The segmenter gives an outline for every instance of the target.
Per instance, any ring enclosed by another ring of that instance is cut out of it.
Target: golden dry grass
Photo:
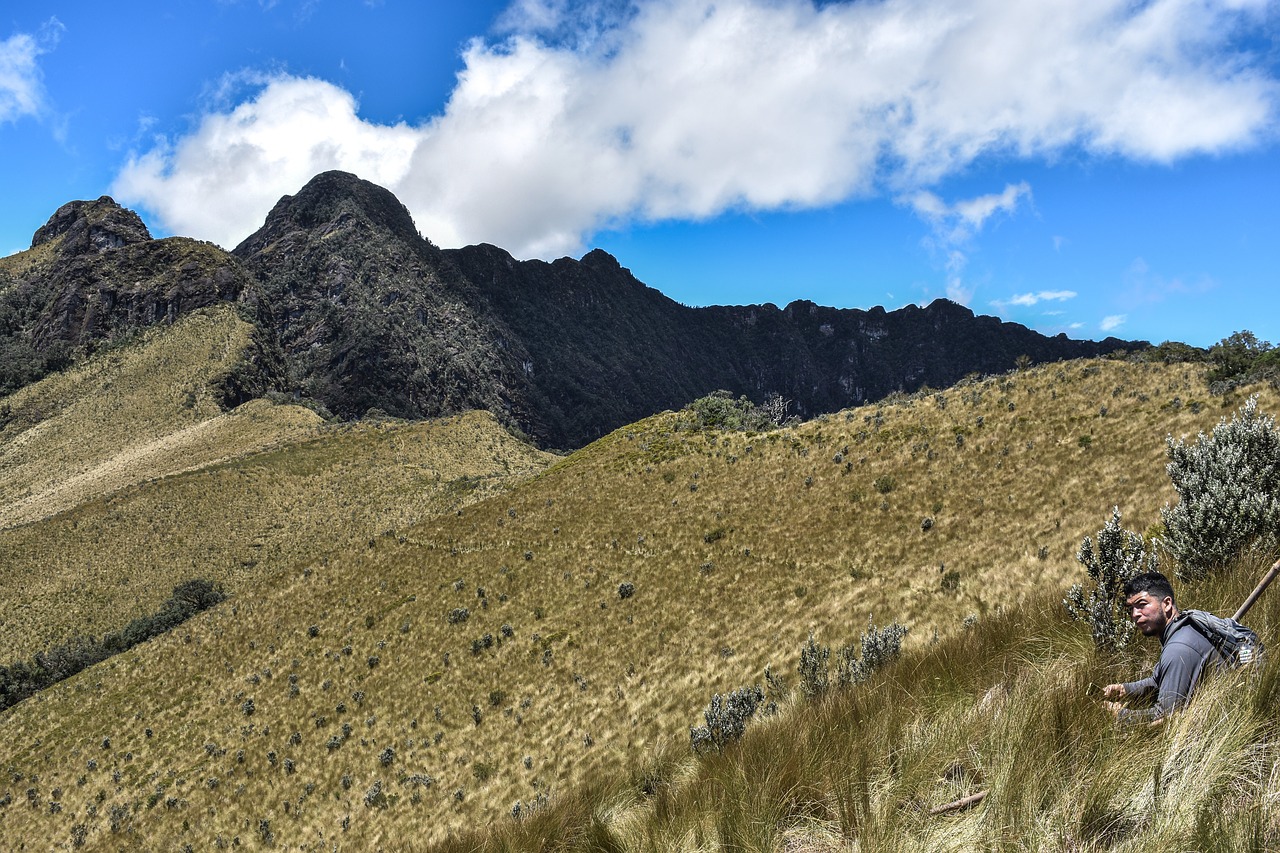
[[[31,277],[44,271],[56,255],[64,237],[60,236],[39,246],[0,258],[0,293],[19,279]]]
[[[627,774],[594,775],[559,801],[440,846],[439,851],[610,850],[634,853],[681,850],[840,851],[1140,851],[1144,850],[1269,851],[1280,845],[1280,822],[1274,805],[1280,797],[1280,722],[1273,711],[1280,692],[1280,661],[1272,657],[1260,670],[1210,675],[1189,707],[1160,728],[1117,726],[1087,689],[1151,667],[1154,642],[1119,658],[1095,652],[1083,626],[1066,622],[1057,601],[1049,596],[984,619],[957,635],[916,649],[860,687],[831,691],[821,699],[785,705],[780,715],[754,721],[740,743],[700,758],[670,751]],[[1232,611],[1267,565],[1244,562],[1231,573],[1182,590],[1185,600],[1217,612]],[[1270,597],[1249,614],[1249,622],[1270,638],[1280,626],[1280,598]],[[940,807],[983,791],[982,804],[935,814]]]
[[[175,584],[196,576],[217,581],[234,594],[247,579],[268,577],[302,560],[481,498],[507,480],[537,472],[553,458],[515,440],[488,416],[477,413],[435,424],[391,422],[329,426],[308,409],[256,400],[223,414],[208,397],[207,382],[234,364],[249,343],[249,327],[227,308],[191,315],[171,328],[154,330],[136,345],[99,355],[74,370],[50,377],[7,398],[17,417],[0,435],[1,493],[9,498],[0,517],[0,588],[5,590],[5,613],[0,618],[0,640],[13,660],[81,634],[99,635],[155,609]]]
[[[237,575],[234,598],[177,630],[26,701],[0,718],[2,784],[18,801],[1,812],[0,843],[13,847],[25,839],[68,839],[77,825],[95,848],[207,846],[219,840],[261,847],[266,833],[285,849],[412,849],[506,817],[515,801],[563,797],[584,777],[630,775],[664,749],[687,749],[688,732],[712,693],[761,680],[765,665],[792,674],[800,645],[811,631],[831,646],[855,639],[871,617],[910,624],[912,647],[955,631],[963,618],[1055,594],[1080,575],[1073,556],[1081,538],[1097,531],[1117,503],[1129,528],[1147,529],[1172,495],[1163,471],[1164,437],[1206,429],[1240,402],[1210,398],[1193,367],[1077,361],[965,384],[944,392],[853,410],[762,436],[676,430],[678,415],[661,415],[616,432],[497,497],[334,551],[319,546],[282,574]],[[188,498],[174,488],[213,474],[188,474],[146,485],[178,514]],[[260,515],[302,526],[306,506],[274,504]],[[369,481],[397,476],[403,462],[393,455],[367,465]],[[106,501],[89,528],[105,529],[113,510]],[[112,542],[147,533],[131,521]],[[618,598],[623,581],[636,585],[633,598]],[[469,609],[465,623],[447,619],[456,608]]]
[[[68,371],[51,375],[4,398],[13,418],[0,433],[0,529],[29,523],[140,482],[249,453],[313,434],[322,419],[299,406],[274,406],[258,400],[233,412],[223,413],[207,388],[212,379],[231,368],[250,344],[252,327],[237,317],[230,305],[186,316],[174,326],[153,328],[137,345],[112,349]]]

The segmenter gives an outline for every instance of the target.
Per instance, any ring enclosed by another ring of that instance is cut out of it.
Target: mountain
[[[980,315],[942,298],[921,309],[913,304],[896,311],[824,308],[808,301],[795,301],[782,310],[773,305],[692,308],[681,305],[639,282],[609,254],[596,249],[579,260],[517,261],[498,247],[481,245],[443,252],[478,289],[531,355],[522,367],[530,382],[533,408],[544,420],[537,437],[558,446],[579,446],[621,425],[721,389],[759,401],[779,394],[802,419],[875,400],[894,392],[951,385],[969,373],[994,373],[1011,369],[1022,355],[1038,364],[1148,346],[1112,338],[1097,342],[1043,336],[1020,325]]]
[[[191,311],[240,296],[252,282],[246,270],[232,257],[212,244],[181,237],[154,240],[138,215],[105,196],[93,201],[73,201],[63,206],[35,233],[30,250],[0,260],[0,394],[11,392],[110,342],[128,338],[153,325],[172,322]]]
[[[305,398],[347,420],[375,412],[416,419],[482,408],[549,448],[579,447],[625,424],[721,389],[762,402],[777,395],[789,403],[793,414],[808,417],[927,386],[943,387],[969,374],[1007,371],[1021,358],[1042,363],[1147,346],[1112,338],[1099,342],[1051,338],[943,300],[893,311],[825,308],[803,300],[786,306],[686,307],[643,284],[609,254],[596,249],[579,260],[519,261],[493,245],[442,251],[418,233],[407,210],[389,191],[347,173],[327,171],[275,206],[261,228],[230,253],[186,237],[153,240],[137,216],[108,199],[65,204],[36,235],[31,250],[0,261],[0,392],[11,391],[106,344],[218,301],[234,302],[257,327],[256,350],[217,389],[227,409],[272,389]]]
[[[491,316],[472,285],[416,229],[407,210],[389,191],[344,173],[328,172],[315,177],[297,195],[283,197],[269,214],[264,225],[233,251],[257,282],[245,300],[257,308],[259,321],[274,334],[286,364],[286,388],[313,399],[345,418],[360,418],[372,409],[407,418],[433,417],[477,408],[490,411],[509,423],[529,423],[517,360],[503,351],[512,338],[499,319]]]

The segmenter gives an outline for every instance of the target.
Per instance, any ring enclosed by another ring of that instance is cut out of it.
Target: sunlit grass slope
[[[437,850],[602,850],[656,853],[715,850],[786,851],[1115,851],[1190,850],[1223,853],[1280,850],[1280,716],[1280,659],[1273,654],[1260,671],[1223,675],[1206,681],[1192,705],[1161,728],[1121,727],[1103,712],[1094,687],[1149,671],[1157,646],[1152,640],[1122,657],[1096,653],[1083,624],[1066,622],[1058,600],[1048,595],[977,621],[960,633],[914,650],[866,683],[809,701],[793,695],[776,716],[753,722],[740,742],[700,758],[675,747],[634,765],[624,774],[598,775],[547,805],[441,845]],[[1186,603],[1217,612],[1232,613],[1267,566],[1244,564],[1225,577],[1179,590]],[[1248,622],[1273,642],[1280,627],[1280,597],[1272,593],[1248,616]],[[945,808],[978,794],[986,797],[968,808]]]
[[[142,481],[240,455],[309,434],[322,420],[305,408],[257,403],[223,414],[209,389],[210,382],[236,367],[251,342],[252,326],[238,317],[231,306],[189,314],[171,327],[155,327],[132,345],[116,347],[62,373],[53,374],[0,400],[7,411],[0,434],[0,529],[31,522]]]
[[[513,438],[487,413],[472,413],[438,422],[378,423],[316,427],[284,446],[128,488],[42,521],[0,531],[0,589],[4,589],[5,615],[0,618],[0,640],[9,656],[28,655],[78,634],[100,635],[156,608],[179,581],[195,578],[213,579],[233,594],[296,564],[345,546],[365,545],[373,536],[408,525],[430,515],[459,508],[543,468],[553,458]],[[264,409],[269,424],[271,404],[259,401],[237,409],[238,417],[250,422]]]
[[[516,440],[487,415],[476,413],[436,423],[390,422],[330,426],[308,409],[256,400],[223,414],[210,397],[208,383],[235,366],[250,341],[250,327],[227,308],[193,314],[134,343],[97,356],[71,371],[49,377],[6,398],[10,421],[0,433],[0,492],[5,498],[0,518],[0,640],[6,663],[82,634],[100,635],[156,608],[176,583],[193,578],[214,579],[234,594],[248,578],[279,571],[292,564],[481,498],[510,478],[530,475],[555,458]]]
[[[664,747],[679,754],[712,693],[761,680],[766,664],[788,675],[809,632],[831,646],[857,639],[869,617],[911,625],[910,648],[955,632],[970,613],[986,625],[998,607],[1042,607],[1079,576],[1073,552],[1120,505],[1128,527],[1146,529],[1172,494],[1163,471],[1164,437],[1206,429],[1240,402],[1209,397],[1197,372],[1185,367],[1087,361],[1051,366],[847,412],[766,435],[677,430],[681,415],[660,415],[607,436],[510,492],[339,552],[318,552],[279,579],[244,579],[233,598],[178,630],[51,689],[0,718],[0,783],[14,800],[0,812],[0,846],[74,842],[102,849],[206,847],[217,843],[299,849],[412,849],[509,816],[513,803],[572,797],[573,783],[602,774],[626,779]],[[1070,634],[1054,654],[1075,657],[1087,643]]]
[[[17,280],[45,273],[55,257],[62,241],[60,237],[33,248],[0,258],[0,295],[11,287],[16,287]]]

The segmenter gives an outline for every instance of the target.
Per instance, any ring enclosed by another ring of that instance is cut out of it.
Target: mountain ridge
[[[634,277],[616,258],[597,248],[576,259],[518,261],[503,249],[487,244],[442,250],[419,234],[407,209],[389,190],[345,172],[324,172],[275,205],[260,228],[231,252],[188,238],[152,239],[141,219],[109,198],[64,204],[36,234],[31,250],[0,260],[0,393],[8,393],[109,343],[217,302],[234,302],[259,329],[257,356],[227,377],[221,392],[228,409],[271,390],[314,401],[318,409],[351,420],[372,412],[417,419],[483,408],[545,447],[578,447],[620,426],[721,389],[760,402],[775,396],[788,400],[794,414],[804,418],[927,386],[944,387],[969,374],[1009,370],[1022,357],[1040,363],[1146,347],[1143,341],[1074,341],[1061,334],[1052,338],[944,300],[895,310],[827,308],[803,299],[786,305],[685,307]]]

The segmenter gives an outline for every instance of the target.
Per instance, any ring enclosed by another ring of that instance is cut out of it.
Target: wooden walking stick
[[[929,815],[937,815],[962,810],[977,804],[981,802],[989,792],[989,788],[969,796],[931,809]]]
[[[1241,606],[1232,617],[1237,621],[1241,620],[1248,611],[1254,604],[1267,587],[1275,578],[1280,572],[1280,560],[1277,560]]]

